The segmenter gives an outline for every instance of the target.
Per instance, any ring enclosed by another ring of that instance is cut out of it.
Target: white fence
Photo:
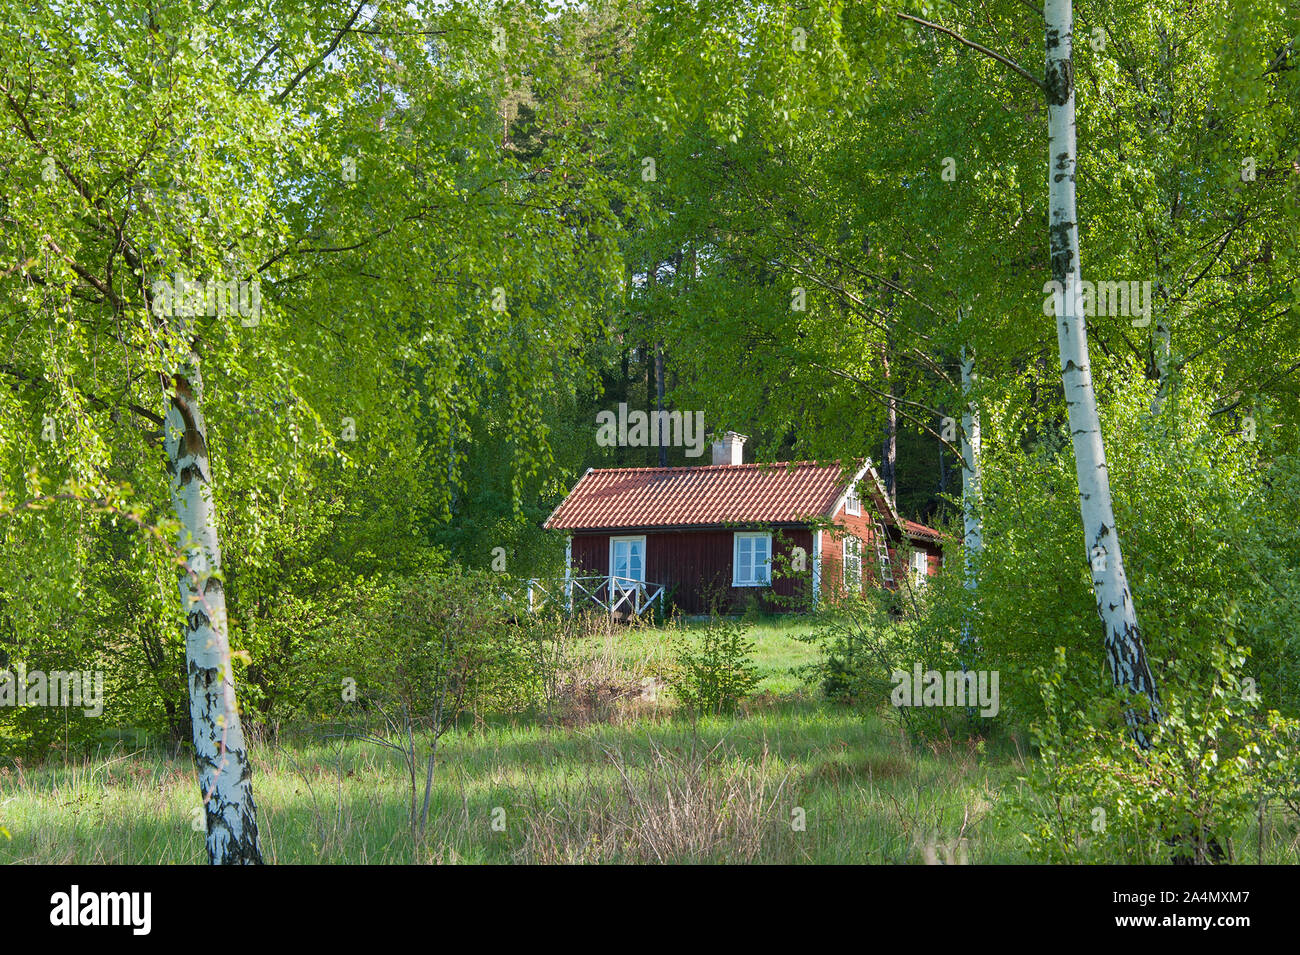
[[[620,612],[635,618],[650,610],[658,603],[661,613],[664,605],[664,585],[609,574],[609,576],[583,576],[551,579],[533,578],[528,581],[528,606],[530,611],[536,611],[549,604],[558,604],[571,613],[577,601],[579,605],[590,602],[603,609],[612,616]]]

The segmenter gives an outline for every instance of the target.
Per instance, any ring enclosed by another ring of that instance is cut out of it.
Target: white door
[[[646,537],[611,537],[610,569],[612,578],[611,587],[621,589],[633,589],[637,583],[643,583],[645,579],[645,559]]]

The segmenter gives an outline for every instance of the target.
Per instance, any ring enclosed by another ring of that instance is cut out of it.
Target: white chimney
[[[712,444],[712,465],[739,465],[743,463],[743,446],[748,437],[732,431],[726,431],[720,440],[715,440]]]

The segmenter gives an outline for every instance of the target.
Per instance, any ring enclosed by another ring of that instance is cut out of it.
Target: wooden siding
[[[909,571],[908,550],[922,550],[927,554],[928,576],[936,576],[939,572],[942,560],[942,547],[937,543],[909,539],[903,546],[891,534],[886,523],[886,546],[892,568],[893,584],[882,582],[876,552],[875,513],[864,498],[860,515],[849,515],[843,505],[835,516],[836,529],[821,530],[823,559],[822,586],[823,592],[829,595],[843,589],[843,540],[850,534],[862,541],[862,587],[888,587],[893,590]]]
[[[804,606],[811,588],[812,534],[808,528],[773,528],[774,582],[770,587],[732,587],[733,531],[720,529],[664,531],[621,530],[616,533],[574,533],[572,540],[572,558],[576,573],[605,576],[609,574],[609,541],[611,536],[646,536],[645,580],[666,586],[670,604],[689,614],[709,613],[715,600],[719,612],[739,612],[755,601],[770,609],[793,609],[791,601]],[[794,579],[779,572],[788,568],[791,552],[797,545],[807,553],[808,571]]]

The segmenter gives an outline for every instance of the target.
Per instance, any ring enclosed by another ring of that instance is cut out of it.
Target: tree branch
[[[0,363],[0,373],[33,385],[44,385],[49,387],[53,384],[42,377],[28,373],[8,363]],[[161,428],[164,424],[163,418],[154,412],[131,402],[126,402],[123,406]],[[117,406],[102,398],[88,392],[80,388],[75,389],[92,405],[99,408],[112,411]]]
[[[996,60],[1014,71],[1030,82],[1041,91],[1046,93],[1044,82],[1007,57],[979,44],[967,39],[950,29],[905,13],[898,12],[898,17],[918,24],[949,36],[961,43]]]
[[[349,31],[364,7],[364,2],[357,6],[346,23],[336,34],[326,50],[300,70],[281,93],[276,98],[276,103],[282,103],[302,79],[305,75],[321,63],[337,48],[343,37]]]

